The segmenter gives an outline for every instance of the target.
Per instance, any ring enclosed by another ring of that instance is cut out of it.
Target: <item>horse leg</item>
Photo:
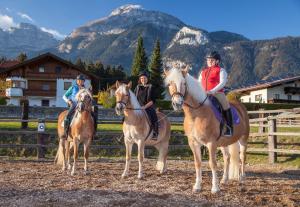
[[[138,140],[137,144],[138,146],[138,160],[139,164],[138,179],[144,178],[143,177],[143,167],[142,169],[143,165],[142,167],[144,156],[144,145],[145,145],[143,140]]]
[[[200,144],[195,141],[194,141],[192,137],[188,137],[188,142],[191,149],[193,153],[194,158],[194,162],[196,173],[196,181],[193,187],[193,191],[196,192],[200,192],[201,190],[202,179],[202,175],[201,162],[202,162],[201,157],[201,144]]]
[[[246,177],[245,170],[246,153],[247,147],[247,142],[245,142],[241,140],[239,141],[240,147],[240,152],[241,168],[241,175],[240,180],[241,182],[244,181],[245,177]]]
[[[212,193],[216,193],[220,191],[218,180],[217,173],[217,169],[216,154],[216,150],[217,148],[215,143],[209,142],[207,145],[209,152],[209,164],[212,171],[212,187],[211,191]]]
[[[84,144],[84,163],[85,161],[84,168],[85,174],[88,174],[88,167],[87,163],[89,155],[89,147],[91,140],[92,139],[89,139],[85,141]]]
[[[127,138],[125,136],[124,141],[125,139],[126,155],[126,162],[124,171],[122,175],[122,179],[123,178],[127,176],[129,172],[129,168],[131,160],[131,156],[132,148],[133,143],[129,142]]]
[[[228,180],[228,173],[229,169],[230,155],[228,149],[228,147],[221,147],[222,155],[223,153],[224,167],[223,165],[224,169],[223,176],[221,180],[221,183],[226,184],[227,184]]]
[[[165,173],[167,169],[166,163],[168,150],[169,141],[167,140],[163,142],[161,142],[157,145],[155,146],[159,151],[159,155],[158,160],[156,166],[156,168],[160,173],[161,174]]]
[[[66,148],[65,144],[66,140],[62,138],[60,140],[60,146],[58,150],[60,150],[62,151],[58,153],[61,153],[57,155],[59,155],[58,158],[59,159],[61,159],[62,163],[62,171],[65,171],[66,169]]]
[[[68,141],[66,141],[66,153],[67,165],[67,169],[70,170],[71,169],[70,158],[70,154],[71,146],[72,144]]]
[[[74,138],[73,141],[74,155],[73,154],[74,159],[73,164],[71,175],[73,176],[75,173],[76,162],[78,158],[78,146],[79,144],[77,138]]]

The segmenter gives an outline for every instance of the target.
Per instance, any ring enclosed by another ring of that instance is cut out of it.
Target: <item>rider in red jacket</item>
[[[207,65],[208,66],[201,71],[198,81],[199,80],[200,81],[203,88],[207,93],[212,95],[216,97],[222,106],[224,114],[224,116],[227,122],[226,132],[225,132],[224,136],[232,136],[233,132],[233,121],[229,103],[224,93],[224,88],[226,84],[227,80],[227,73],[225,69],[220,67],[219,64],[221,60],[221,57],[218,52],[214,51],[209,53],[206,57]]]

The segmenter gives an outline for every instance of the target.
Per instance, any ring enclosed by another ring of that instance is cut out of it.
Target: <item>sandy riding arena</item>
[[[204,165],[205,169],[203,173],[203,190],[199,193],[192,193],[192,187],[195,177],[193,161],[168,161],[168,172],[161,176],[154,168],[155,164],[154,160],[145,159],[144,177],[141,181],[137,179],[138,165],[137,161],[133,160],[129,175],[126,179],[121,179],[121,175],[124,168],[124,160],[106,160],[102,159],[95,160],[90,163],[91,170],[89,175],[83,175],[83,162],[79,161],[77,174],[72,177],[69,174],[60,172],[60,167],[54,165],[49,161],[40,162],[34,161],[12,161],[0,160],[0,206],[173,206],[171,207],[180,206],[300,206],[300,170],[283,168],[276,166],[264,165],[246,166],[247,178],[243,185],[239,185],[235,182],[231,182],[226,185],[221,185],[221,192],[215,195],[211,195],[211,173],[206,163]],[[217,175],[221,176],[221,170]]]

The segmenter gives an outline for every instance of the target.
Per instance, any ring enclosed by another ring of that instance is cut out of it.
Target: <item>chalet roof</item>
[[[300,76],[294,76],[292,77],[288,77],[271,81],[260,83],[253,85],[248,86],[243,88],[236,89],[233,91],[238,92],[245,92],[258,90],[262,89],[269,88],[276,86],[293,82],[297,80],[300,80]]]
[[[30,59],[26,60],[22,62],[11,66],[3,69],[4,70],[0,70],[0,73],[3,73],[11,71],[18,68],[34,62],[45,58],[50,57],[69,66],[70,67],[74,68],[74,69],[79,71],[84,74],[95,79],[99,79],[97,76],[82,69],[70,62],[53,54],[49,52],[47,53],[45,53]],[[0,67],[1,69],[1,65]]]
[[[6,69],[11,67],[20,63],[18,60],[7,60],[1,63],[0,64],[0,69]]]

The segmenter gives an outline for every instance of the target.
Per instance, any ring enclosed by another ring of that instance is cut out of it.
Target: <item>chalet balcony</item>
[[[270,99],[266,102],[269,103],[287,103],[296,104],[300,104],[300,100],[294,100],[280,99]]]
[[[291,94],[295,95],[296,94],[300,94],[300,87],[284,87],[284,90],[285,94]]]
[[[23,89],[21,88],[7,88],[6,91],[6,97],[22,97],[23,95]]]
[[[51,91],[53,90],[48,91],[44,90],[25,90],[24,92],[24,96],[46,96],[55,97],[56,95],[56,91]]]

